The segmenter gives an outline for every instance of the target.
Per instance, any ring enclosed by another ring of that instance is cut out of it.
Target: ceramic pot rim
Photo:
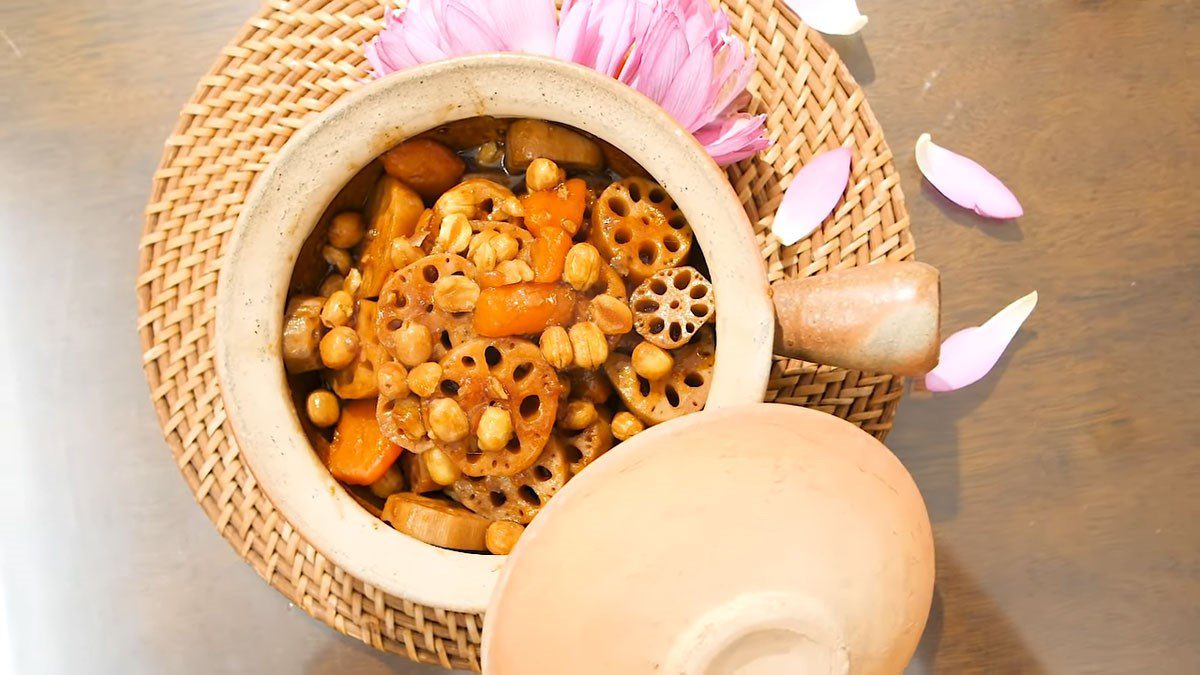
[[[385,150],[414,135],[449,121],[482,115],[540,118],[575,126],[612,143],[642,165],[661,182],[690,220],[711,267],[717,308],[717,363],[708,407],[715,408],[760,401],[767,386],[775,322],[758,244],[742,207],[726,177],[697,142],[652,101],[610,78],[571,63],[523,55],[484,55],[451,60],[389,76],[349,94],[290,140],[255,185],[224,256],[217,299],[216,360],[224,402],[242,453],[275,507],[320,553],[366,584],[411,601],[455,611],[476,612],[485,609],[505,558],[442,550],[397,532],[364,510],[335,482],[311,450],[292,405],[281,357],[282,317],[291,273],[302,244],[326,207],[346,182]]]

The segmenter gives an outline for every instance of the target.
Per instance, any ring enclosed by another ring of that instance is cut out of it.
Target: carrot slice
[[[573,236],[579,230],[585,213],[587,200],[587,183],[581,179],[570,179],[562,186],[549,190],[534,192],[522,198],[522,203],[525,213],[525,226],[536,235],[549,226],[564,230]]]
[[[572,246],[571,236],[564,230],[551,226],[546,226],[539,233],[530,248],[531,266],[534,272],[534,281],[540,283],[553,283],[561,279],[564,269],[567,255]]]
[[[548,327],[568,325],[572,320],[575,302],[574,293],[567,287],[556,284],[520,283],[501,287],[488,288],[481,291],[474,314],[474,328],[478,334],[488,337],[500,337],[539,334]]]
[[[382,436],[376,417],[376,401],[372,399],[345,402],[327,458],[327,465],[332,475],[341,482],[354,485],[369,485],[383,476],[400,455],[402,449]]]

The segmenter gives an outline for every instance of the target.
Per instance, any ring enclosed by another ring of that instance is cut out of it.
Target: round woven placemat
[[[481,616],[418,605],[376,590],[332,564],[278,514],[243,461],[225,415],[212,355],[217,278],[222,252],[254,180],[297,129],[361,83],[367,74],[361,48],[381,27],[385,4],[363,0],[268,1],[225,49],[194,92],[166,146],[146,212],[137,286],[144,365],[159,421],[178,466],[196,498],[221,533],[263,578],[305,611],[343,633],[417,661],[478,670]],[[912,257],[915,249],[891,152],[862,92],[834,51],[791,12],[772,0],[722,0],[736,30],[759,55],[758,72],[752,83],[753,112],[766,113],[775,147],[761,157],[730,169],[729,176],[755,225],[771,280]],[[768,400],[803,405],[843,417],[882,439],[890,428],[903,388],[902,380],[776,358],[771,374]],[[790,176],[817,152],[844,145],[854,148],[851,183],[844,200],[818,233],[795,246],[783,248],[766,233]]]

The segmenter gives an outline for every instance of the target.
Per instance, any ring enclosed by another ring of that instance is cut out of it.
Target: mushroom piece
[[[325,329],[319,317],[324,304],[323,298],[307,296],[295,296],[287,304],[282,342],[285,367],[289,373],[296,374],[318,370],[323,367],[319,352],[319,345]]]
[[[598,171],[605,166],[604,154],[599,144],[576,131],[540,120],[523,119],[513,122],[508,132],[506,154],[506,165],[510,171],[524,171],[536,158],[550,159],[563,168],[586,171]]]

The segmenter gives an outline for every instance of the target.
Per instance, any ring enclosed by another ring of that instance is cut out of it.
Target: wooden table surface
[[[1200,183],[1200,3],[1191,0],[859,1],[872,20],[861,36],[833,41],[863,85],[897,155],[922,260],[942,268],[947,329],[976,324],[1013,299],[1037,288],[1042,303],[994,374],[974,387],[948,396],[913,393],[905,402],[889,444],[912,471],[929,505],[937,540],[938,572],[933,614],[911,672],[1200,673],[1200,322],[1200,219],[1193,208]],[[19,672],[434,672],[343,638],[291,607],[236,557],[193,502],[158,433],[141,372],[133,290],[141,212],[163,141],[194,84],[254,6],[249,0],[4,1],[0,7],[0,295],[3,422],[10,437],[0,458],[0,668]],[[982,161],[1017,191],[1028,213],[1019,222],[993,225],[951,206],[922,181],[913,161],[912,144],[921,131]]]

